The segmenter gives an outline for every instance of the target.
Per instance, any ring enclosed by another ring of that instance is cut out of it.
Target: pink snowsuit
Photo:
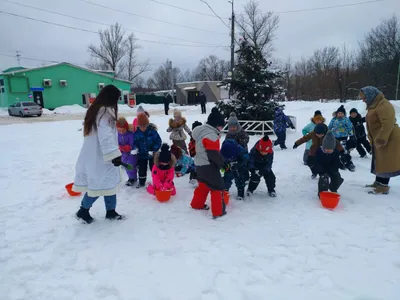
[[[152,169],[152,183],[147,187],[147,191],[154,196],[156,190],[167,190],[172,189],[172,195],[176,195],[176,189],[173,181],[175,174],[174,166],[177,159],[171,154],[171,161],[167,170],[163,170],[159,168],[159,153],[154,154],[154,165]]]

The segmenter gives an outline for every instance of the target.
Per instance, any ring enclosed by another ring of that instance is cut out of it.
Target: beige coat
[[[366,116],[366,121],[369,139],[373,148],[374,156],[375,170],[370,170],[375,174],[380,177],[388,178],[400,175],[400,129],[396,122],[394,106],[386,99],[383,94],[379,94],[371,103],[367,108],[368,112]]]

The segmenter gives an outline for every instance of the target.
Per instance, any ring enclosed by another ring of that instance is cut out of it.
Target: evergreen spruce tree
[[[275,109],[279,104],[273,100],[274,93],[278,91],[276,81],[281,78],[280,73],[270,70],[270,63],[264,57],[261,50],[251,45],[244,38],[241,42],[240,49],[236,52],[238,57],[237,62],[235,66],[233,78],[228,78],[222,81],[220,86],[225,86],[231,89],[231,93],[234,94],[236,99],[229,101],[221,101],[216,104],[223,115],[227,118],[233,111],[239,120],[273,120]]]

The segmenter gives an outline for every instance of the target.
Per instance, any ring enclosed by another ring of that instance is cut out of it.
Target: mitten
[[[298,147],[299,146],[295,143],[293,146],[293,149],[297,149]]]
[[[131,150],[130,154],[133,155],[137,155],[138,151],[137,149],[132,149],[134,150]]]
[[[121,156],[120,156],[116,158],[115,158],[110,162],[112,162],[114,166],[119,167],[117,166],[121,166],[122,162],[121,160]]]
[[[154,152],[153,151],[149,151],[148,154],[148,155],[152,157]]]

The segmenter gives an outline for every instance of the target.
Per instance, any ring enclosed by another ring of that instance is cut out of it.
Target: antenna
[[[18,60],[18,66],[22,66],[20,64],[20,62],[21,55],[18,50],[16,52],[17,62]]]

